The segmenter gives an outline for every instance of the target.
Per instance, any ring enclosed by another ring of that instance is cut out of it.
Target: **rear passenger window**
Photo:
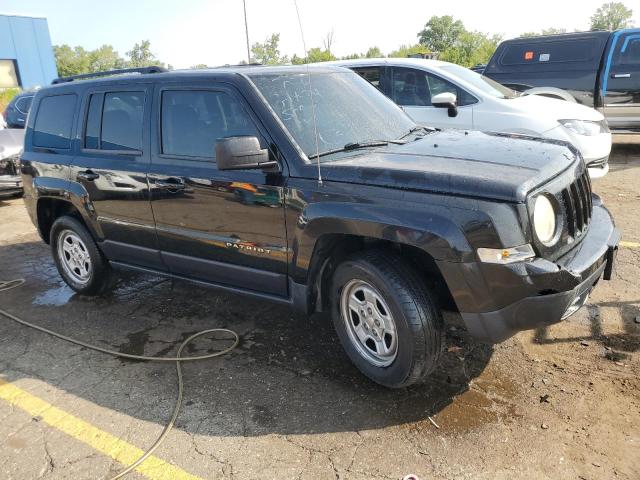
[[[105,94],[102,121],[100,148],[104,150],[141,150],[144,101],[144,92],[112,92]]]
[[[142,150],[142,135],[145,92],[119,92],[95,93],[90,96],[84,133],[84,147],[88,149],[94,149],[120,151],[137,151]]]
[[[62,149],[69,149],[73,121],[76,101],[76,95],[72,94],[62,95],[44,97],[40,102],[34,126],[33,139],[33,145],[40,147]]]
[[[162,153],[170,155],[207,158],[211,159],[215,157],[215,144],[218,139],[236,136],[260,136],[253,122],[240,103],[230,95],[224,92],[206,91],[187,91],[167,90],[162,93],[161,118]]]

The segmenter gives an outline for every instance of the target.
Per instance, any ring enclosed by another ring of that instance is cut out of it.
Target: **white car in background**
[[[536,95],[524,96],[468,69],[455,64],[434,60],[406,58],[383,58],[328,62],[354,70],[402,107],[417,123],[438,128],[454,128],[529,135],[571,142],[580,152],[588,166],[591,178],[603,177],[609,171],[608,160],[611,150],[612,138],[606,120],[603,115],[594,109],[578,104]]]

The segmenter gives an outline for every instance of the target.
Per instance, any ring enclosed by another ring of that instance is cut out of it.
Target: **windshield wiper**
[[[414,133],[421,131],[425,132],[426,133],[431,133],[437,130],[437,129],[431,127],[421,126],[418,125],[413,127],[406,134],[402,136],[399,140],[403,139]]]
[[[321,152],[317,155],[318,157],[322,157],[328,155],[342,152],[346,152],[363,148],[368,148],[373,147],[384,146],[390,144],[395,144],[402,145],[406,143],[406,142],[399,140],[372,140],[374,141],[360,142],[350,142],[346,144],[342,147]],[[316,158],[316,154],[311,156]]]

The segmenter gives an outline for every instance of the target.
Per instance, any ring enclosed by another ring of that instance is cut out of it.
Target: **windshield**
[[[439,68],[455,76],[472,85],[481,91],[489,95],[499,98],[507,99],[514,98],[518,96],[517,92],[504,86],[489,78],[481,75],[467,68],[456,65],[446,65]]]
[[[319,153],[340,149],[349,144],[362,144],[368,142],[394,140],[404,136],[415,126],[414,122],[398,107],[369,83],[353,72],[341,72],[319,73],[312,70],[310,74],[295,72],[262,73],[251,75],[252,80],[303,151],[310,158],[315,158],[316,152],[313,113],[315,109]],[[312,108],[309,84],[310,78],[314,104]]]

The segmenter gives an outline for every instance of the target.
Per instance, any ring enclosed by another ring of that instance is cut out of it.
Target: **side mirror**
[[[229,137],[217,140],[215,148],[216,158],[216,162],[219,170],[273,169],[278,167],[277,161],[269,161],[268,149],[261,149],[259,139],[254,136],[237,136],[235,137]]]
[[[457,98],[455,94],[448,92],[443,92],[432,97],[431,102],[433,107],[440,108],[448,108],[448,117],[456,117],[458,113],[457,108]]]

